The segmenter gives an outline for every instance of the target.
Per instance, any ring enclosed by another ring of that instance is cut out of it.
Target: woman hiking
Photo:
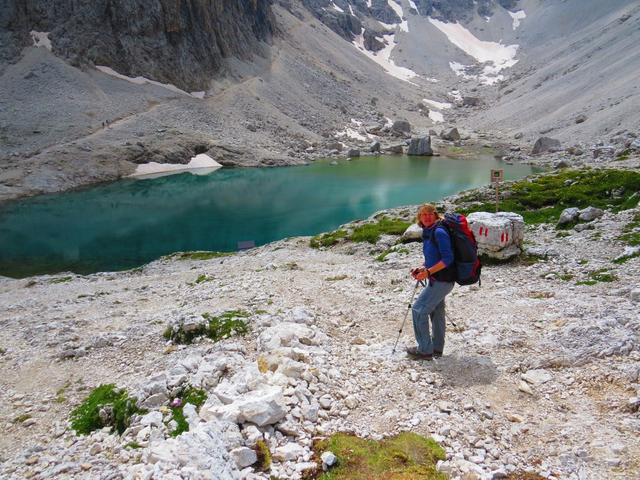
[[[417,222],[423,229],[423,243],[424,265],[411,271],[413,278],[417,281],[427,280],[427,286],[422,291],[412,307],[413,324],[417,347],[407,347],[407,353],[410,357],[422,360],[430,360],[434,357],[438,358],[442,356],[444,348],[446,323],[445,318],[445,297],[453,290],[455,279],[454,257],[451,239],[447,229],[438,222],[443,219],[433,204],[424,204],[418,209]],[[429,319],[431,319],[432,333],[430,335]]]

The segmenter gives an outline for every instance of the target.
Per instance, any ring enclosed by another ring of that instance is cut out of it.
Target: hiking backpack
[[[455,271],[455,281],[460,285],[468,285],[479,283],[482,265],[478,257],[477,244],[475,237],[468,225],[466,217],[464,215],[452,213],[446,213],[443,219],[438,224],[446,229],[450,236],[454,255]]]

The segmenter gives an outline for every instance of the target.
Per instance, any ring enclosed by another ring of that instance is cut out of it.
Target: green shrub
[[[111,427],[112,433],[116,431],[121,435],[129,425],[131,417],[135,414],[140,413],[144,413],[144,410],[138,408],[136,404],[136,399],[128,396],[127,390],[121,389],[117,389],[115,385],[111,384],[103,384],[94,389],[85,401],[73,410],[70,416],[72,429],[78,434],[86,435],[95,430],[107,427]],[[100,410],[105,407],[110,407],[112,411],[111,418],[107,424],[104,423],[99,414]]]
[[[271,466],[272,459],[270,450],[267,444],[264,440],[258,440],[255,446],[255,450],[257,457],[257,462],[253,466],[256,471],[262,471],[264,472],[269,470]]]
[[[171,432],[171,436],[175,437],[189,430],[189,425],[184,415],[184,405],[189,403],[195,406],[197,411],[205,402],[207,398],[207,394],[206,391],[188,386],[181,392],[172,399],[179,398],[181,399],[181,405],[178,407],[171,407],[172,415],[171,419],[169,421],[173,420],[177,423],[177,427]]]
[[[317,478],[323,480],[370,480],[405,479],[446,480],[447,476],[436,470],[437,461],[446,459],[445,450],[433,440],[410,432],[405,432],[396,436],[379,441],[363,439],[344,433],[338,433],[325,440],[316,443],[315,450],[319,456],[323,451],[330,450],[338,457],[338,465]]]
[[[191,344],[195,338],[205,336],[215,341],[228,338],[232,336],[244,335],[249,332],[249,327],[247,323],[244,319],[250,316],[248,312],[237,310],[223,312],[220,316],[214,316],[209,313],[203,313],[202,316],[205,321],[197,327],[186,331],[181,324],[177,329],[169,325],[163,332],[163,337],[177,344]]]

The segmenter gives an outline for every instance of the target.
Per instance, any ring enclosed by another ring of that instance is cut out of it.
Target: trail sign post
[[[491,169],[491,183],[494,184],[495,188],[496,214],[499,209],[499,187],[500,183],[504,180],[504,169]]]

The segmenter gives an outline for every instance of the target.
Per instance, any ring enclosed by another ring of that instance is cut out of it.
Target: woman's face
[[[430,227],[437,219],[438,218],[436,213],[434,212],[422,212],[420,216],[420,221],[424,227]]]

